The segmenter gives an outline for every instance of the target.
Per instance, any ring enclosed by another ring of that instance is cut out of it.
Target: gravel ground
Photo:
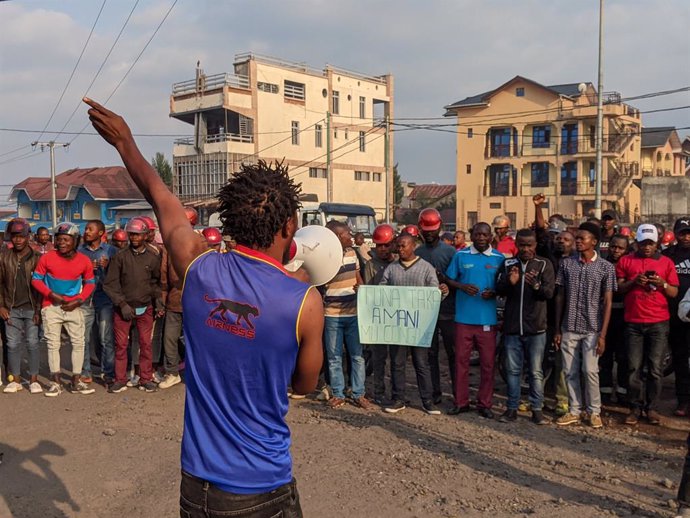
[[[619,425],[625,410],[611,407],[606,413],[607,426],[599,431],[581,425],[558,430],[555,425],[536,427],[524,415],[513,425],[480,419],[475,412],[458,416],[430,416],[422,413],[414,384],[407,389],[413,405],[393,416],[377,410],[368,413],[351,405],[333,411],[314,399],[293,400],[288,418],[293,434],[294,467],[305,517],[391,517],[519,516],[573,518],[612,516],[673,516],[675,494],[684,456],[684,440],[690,425],[687,419],[666,418],[661,427]],[[0,517],[35,518],[149,516],[178,517],[179,445],[181,439],[184,385],[149,395],[132,389],[120,394],[107,394],[100,385],[92,397],[65,393],[55,399],[29,395],[28,389],[14,395],[0,394],[0,496]],[[664,415],[670,415],[672,391],[668,386]],[[496,397],[499,412],[504,398]],[[504,388],[498,385],[497,394],[505,394]]]

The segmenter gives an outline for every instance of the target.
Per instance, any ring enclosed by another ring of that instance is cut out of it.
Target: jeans
[[[330,382],[334,397],[343,398],[345,386],[343,370],[343,346],[345,342],[351,363],[351,381],[352,395],[355,400],[365,394],[365,363],[362,352],[362,346],[359,339],[357,316],[350,317],[325,317],[324,337],[329,370]]]
[[[180,518],[303,518],[295,480],[267,493],[253,494],[237,494],[224,491],[206,481],[191,475],[183,471],[180,489]]]
[[[385,397],[385,371],[386,363],[389,357],[389,346],[382,344],[371,345],[373,368],[373,382],[374,398],[378,400],[383,400]],[[393,367],[391,363],[391,370]]]
[[[113,320],[116,349],[115,354],[115,380],[120,383],[126,383],[127,379],[127,359],[128,337],[133,324],[137,328],[139,336],[140,381],[143,384],[152,380],[152,371],[151,340],[153,324],[153,311],[150,305],[143,314],[139,316],[134,316],[131,320],[127,321],[123,319],[119,311],[115,311]]]
[[[23,309],[14,308],[10,310],[10,320],[6,324],[8,359],[8,374],[12,374],[18,380],[21,375],[21,364],[23,349],[25,346],[28,352],[29,366],[29,375],[34,376],[38,375],[39,367],[39,348],[38,327],[33,321],[34,312],[33,308]]]
[[[110,378],[114,378],[114,343],[113,316],[114,310],[113,305],[109,303],[103,304],[93,304],[82,306],[85,322],[85,345],[84,362],[82,370],[82,375],[87,376],[91,375],[91,346],[94,327],[97,331],[97,339],[100,346],[100,358],[101,372],[106,376]],[[98,345],[95,351],[99,351]]]
[[[178,343],[182,333],[182,329],[183,318],[181,313],[168,310],[165,315],[165,320],[163,336],[163,340],[165,356],[165,369],[166,373],[177,375],[179,371],[179,366],[180,360]]]
[[[496,326],[469,325],[456,323],[455,358],[456,381],[454,398],[456,407],[464,407],[469,405],[469,377],[470,357],[472,349],[476,345],[479,351],[480,361],[480,383],[477,398],[479,408],[491,409],[494,383],[494,369],[496,346]]]
[[[599,385],[598,364],[598,358],[596,352],[598,336],[596,333],[583,334],[568,332],[563,332],[561,342],[561,350],[568,393],[569,412],[574,415],[580,415],[583,406],[581,377],[584,373],[585,387],[585,398],[584,402],[587,411],[590,415],[601,414],[601,398]]]
[[[676,315],[672,315],[670,321],[669,340],[675,376],[675,387],[677,400],[679,405],[687,405],[690,401],[690,370],[689,366],[690,350],[690,345],[689,341],[690,333],[690,324],[682,322]]]
[[[405,402],[406,368],[408,352],[412,355],[413,365],[415,370],[420,397],[423,404],[430,404],[432,401],[432,387],[431,376],[428,357],[428,350],[425,348],[410,346],[390,345],[391,367],[392,397],[393,401],[400,401]]]
[[[657,410],[659,396],[662,388],[663,368],[663,361],[667,348],[669,329],[669,321],[648,324],[632,323],[626,323],[626,330],[625,334],[628,350],[629,372],[629,398],[632,408],[639,410]],[[643,365],[647,366],[646,378],[643,385],[642,375]]]
[[[599,367],[600,389],[601,393],[611,395],[613,392],[614,384],[613,373],[614,361],[617,365],[616,386],[616,390],[620,397],[627,397],[628,379],[628,360],[627,349],[625,341],[625,323],[623,319],[623,309],[612,310],[606,338],[606,348],[599,360]]]
[[[440,378],[439,349],[439,334],[442,337],[444,348],[446,352],[453,393],[455,385],[455,324],[452,319],[446,320],[438,319],[432,340],[431,347],[428,351],[428,360],[430,368],[433,391],[433,398],[440,397],[442,393]]]
[[[529,400],[532,410],[542,410],[544,397],[544,379],[542,367],[546,341],[546,333],[542,333],[535,335],[524,336],[514,335],[505,335],[504,344],[506,355],[507,389],[507,409],[517,411],[520,397],[520,385],[525,356],[527,356],[529,363]]]
[[[72,347],[71,359],[72,375],[79,375],[83,366],[84,356],[84,315],[81,307],[68,311],[62,310],[60,306],[51,305],[43,308],[41,312],[48,353],[48,363],[51,374],[55,375],[60,373],[60,361],[61,331],[64,326],[69,336]]]

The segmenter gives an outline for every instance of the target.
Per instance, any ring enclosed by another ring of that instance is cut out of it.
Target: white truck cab
[[[314,203],[304,202],[298,213],[298,224],[300,228],[311,225],[318,225],[325,226],[329,221],[334,220],[347,224],[350,228],[353,235],[358,232],[363,232],[366,242],[370,242],[373,232],[377,225],[376,217],[376,213],[372,207],[364,205],[341,203],[326,203],[328,202]]]

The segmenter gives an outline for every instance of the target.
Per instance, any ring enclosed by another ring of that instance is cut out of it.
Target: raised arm
[[[90,99],[84,97],[84,102],[91,107],[88,112],[92,125],[105,140],[115,147],[130,175],[146,199],[152,206],[158,220],[161,234],[170,254],[172,263],[179,276],[184,276],[188,266],[204,249],[203,243],[197,238],[186,217],[181,202],[167,187],[148,161],[142,155],[135,142],[130,129],[123,118]]]

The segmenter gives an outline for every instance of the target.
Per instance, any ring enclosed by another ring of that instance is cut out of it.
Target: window
[[[338,138],[338,132],[337,128],[334,128],[333,135],[335,140],[336,139]]]
[[[565,162],[561,168],[561,195],[573,195],[577,193],[577,162]]]
[[[278,93],[279,88],[277,84],[275,84],[264,82],[257,82],[257,89],[261,91],[276,94]]]
[[[510,152],[511,128],[495,128],[497,129],[490,129],[491,157],[506,157],[510,156]]]
[[[372,181],[377,182],[381,182],[382,180],[382,173],[378,172],[374,172],[372,176]]]
[[[472,169],[471,164],[466,164],[466,174],[470,174],[472,173]]]
[[[322,147],[322,140],[323,126],[318,124],[315,127],[315,147],[319,148]]]
[[[478,216],[476,211],[468,211],[467,214],[467,227],[470,232],[472,228],[478,221]]]
[[[524,87],[517,87],[516,90],[516,96],[519,97],[524,97],[525,93],[525,91]]]
[[[473,138],[473,128],[468,128],[467,131],[467,138]]]
[[[490,209],[501,209],[502,204],[500,203],[489,203]]]
[[[334,115],[338,115],[339,113],[339,92],[337,91],[333,91],[332,96],[332,111]]]
[[[370,179],[370,173],[365,171],[355,171],[354,173],[356,182],[357,181],[369,181]]]
[[[596,178],[596,167],[595,162],[589,162],[589,184],[590,188],[595,186]]]
[[[511,170],[511,166],[508,164],[499,164],[490,166],[489,171],[489,196],[507,196],[509,193],[509,185]]]
[[[348,140],[348,129],[345,129],[344,132],[344,139],[347,140]]]
[[[549,162],[538,162],[531,164],[531,187],[549,187]]]
[[[365,152],[366,150],[365,136],[365,132],[360,130],[359,135],[359,151],[361,152]]]
[[[536,126],[533,128],[532,139],[532,148],[548,148],[550,144],[551,130],[551,126]]]
[[[365,97],[361,96],[359,98],[359,118],[363,118],[362,119],[366,117],[366,101]]]
[[[327,170],[324,168],[320,168],[310,167],[309,170],[309,177],[312,178],[327,178]]]
[[[576,123],[566,124],[562,127],[561,140],[561,154],[576,154],[578,151],[578,127]]]
[[[289,99],[303,101],[305,100],[305,85],[301,83],[285,80],[284,83],[284,98]]]
[[[291,124],[291,128],[292,144],[295,145],[299,145],[299,122],[297,121],[292,121]]]

